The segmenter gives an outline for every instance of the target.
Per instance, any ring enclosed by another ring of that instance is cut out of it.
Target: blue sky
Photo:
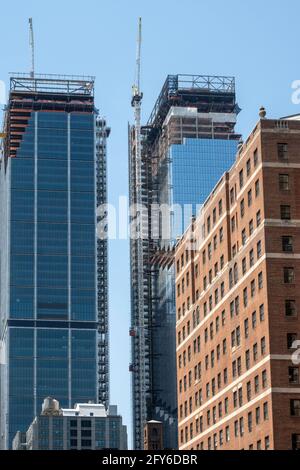
[[[80,2],[68,0],[45,2],[33,0],[25,2],[2,2],[0,36],[1,50],[0,79],[7,80],[9,71],[29,71],[30,59],[28,40],[28,17],[32,16],[34,21],[36,48],[36,71],[40,73],[83,74],[96,76],[96,103],[112,128],[112,133],[109,142],[108,167],[109,201],[116,204],[120,195],[126,195],[128,191],[127,164],[128,159],[127,142],[127,123],[132,120],[132,110],[130,106],[131,88],[134,77],[137,18],[143,17],[143,44],[142,87],[144,94],[143,115],[146,120],[167,74],[188,73],[236,76],[238,101],[242,111],[239,117],[238,130],[246,137],[258,119],[258,109],[263,103],[270,118],[291,114],[300,113],[300,105],[292,104],[292,81],[300,79],[299,60],[299,28],[300,6],[299,0],[273,1],[249,0],[216,0],[212,2],[200,0],[186,0],[181,2],[172,0],[87,0]],[[130,425],[130,380],[128,365],[130,361],[128,332],[130,311],[129,294],[129,267],[128,242],[115,240],[110,243],[110,257],[111,393],[112,402],[117,403],[124,417],[126,424]]]

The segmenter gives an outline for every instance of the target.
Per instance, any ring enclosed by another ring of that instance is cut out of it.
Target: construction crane
[[[139,363],[134,365],[132,371],[138,374],[138,381],[140,406],[139,420],[141,427],[140,432],[142,436],[143,428],[147,420],[146,401],[146,393],[147,389],[146,384],[145,346],[144,289],[144,284],[143,280],[144,276],[143,257],[144,259],[143,240],[143,214],[139,214],[139,234],[136,241],[137,255],[137,316],[136,320],[137,324],[134,327],[137,333],[136,338],[134,339],[138,352]],[[139,17],[136,56],[135,82],[132,88],[132,97],[131,104],[134,109],[134,129],[135,151],[135,168],[136,190],[136,202],[138,208],[142,207],[142,166],[141,143],[141,108],[143,95],[140,88],[141,74],[141,55],[142,33],[142,19]]]
[[[34,37],[33,26],[33,22],[32,18],[29,18],[29,43],[31,51],[31,64],[30,77],[33,78],[34,78],[35,72],[35,62],[34,43]]]

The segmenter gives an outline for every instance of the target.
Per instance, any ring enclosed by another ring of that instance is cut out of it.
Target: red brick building
[[[210,449],[300,449],[300,387],[299,383],[300,343],[295,342],[300,339],[300,120],[296,117],[277,120],[261,119],[245,143],[240,147],[235,164],[222,178],[203,206],[202,211],[178,243],[176,251],[177,364],[178,380],[179,447],[183,450]]]

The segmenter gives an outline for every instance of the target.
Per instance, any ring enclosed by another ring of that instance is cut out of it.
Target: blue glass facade
[[[1,270],[1,295],[2,337],[6,346],[6,363],[1,372],[1,399],[2,447],[10,446],[16,431],[25,431],[38,412],[45,396],[55,396],[64,407],[71,407],[77,402],[97,401],[97,347],[98,336],[96,226],[96,164],[95,141],[95,113],[71,113],[39,110],[31,112],[16,157],[8,159],[1,169],[1,206],[3,225],[2,229]]]
[[[178,205],[181,209],[178,213],[175,209],[170,217],[170,238],[161,240],[161,246],[174,245],[177,237],[181,236],[190,223],[191,216],[196,214],[222,175],[234,162],[238,144],[237,140],[191,139],[184,139],[183,143],[170,146],[169,151],[169,158],[164,160],[160,168],[159,181],[159,200],[160,204]],[[153,385],[153,418],[159,420],[164,416],[164,440],[167,447],[173,447],[177,441],[177,402],[176,361],[176,341],[175,274],[174,267],[170,268],[159,269],[154,278],[155,298],[158,299],[154,310],[153,321],[152,347],[155,352],[152,357]]]
[[[196,215],[202,205],[224,172],[229,169],[234,162],[237,151],[237,140],[209,139],[184,139],[183,144],[171,146],[169,151],[171,168],[172,202],[181,206],[190,205],[190,214],[187,210],[186,219],[180,227],[175,226],[172,237],[175,238],[183,233],[189,224],[191,215]]]

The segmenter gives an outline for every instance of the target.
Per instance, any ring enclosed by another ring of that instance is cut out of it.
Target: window
[[[209,261],[211,259],[212,251],[212,245],[213,244],[209,243],[208,248],[208,255]]]
[[[252,160],[248,159],[246,164],[247,176],[249,176],[251,171],[251,161]]]
[[[241,218],[243,218],[245,213],[245,202],[243,198],[240,204],[240,212]]]
[[[252,192],[251,188],[248,192],[248,206],[249,208],[252,204]]]
[[[249,319],[245,319],[244,324],[244,328],[245,338],[247,339],[249,335]]]
[[[211,222],[210,215],[207,219],[207,232],[209,233],[211,229]]]
[[[254,265],[254,251],[252,248],[249,254],[250,268]]]
[[[296,281],[295,280],[294,268],[290,267],[285,267],[284,270],[284,283],[287,284],[292,284]]]
[[[290,366],[288,370],[289,374],[289,383],[292,384],[299,384],[299,368],[295,366]]]
[[[256,424],[259,424],[260,422],[260,407],[257,407],[255,411],[256,420]]]
[[[286,317],[295,317],[297,316],[296,301],[294,300],[286,300],[285,303],[285,313]]]
[[[258,355],[258,346],[256,342],[253,347],[253,357],[254,361],[257,361]]]
[[[224,239],[224,231],[223,227],[221,227],[219,233],[219,238],[221,244]]]
[[[259,314],[261,323],[263,321],[264,321],[265,316],[264,315],[264,304],[260,305],[259,310]]]
[[[242,416],[239,421],[240,429],[240,435],[243,436],[244,434],[244,420]]]
[[[262,387],[265,388],[266,388],[267,384],[267,371],[265,370],[263,370],[262,375]]]
[[[244,178],[243,171],[242,169],[239,173],[239,181],[240,189],[243,187],[244,183]]]
[[[220,259],[220,269],[222,270],[224,267],[224,255],[222,255]]]
[[[287,336],[287,348],[290,349],[294,349],[293,346],[294,342],[297,341],[297,333],[288,333]]]
[[[255,329],[257,325],[257,318],[256,311],[252,313],[252,328]]]
[[[249,223],[249,236],[251,236],[253,234],[254,230],[254,223],[252,218]]]
[[[259,210],[256,215],[256,220],[257,228],[261,223],[261,211]]]
[[[225,429],[226,441],[227,442],[231,441],[230,440],[230,429],[228,425]],[[300,434],[299,436],[299,449],[300,447]]]
[[[282,205],[280,206],[281,216],[281,220],[291,220],[291,209],[290,205]]]
[[[246,368],[248,371],[250,368],[250,352],[248,349],[245,354],[245,358]]]
[[[262,255],[262,243],[260,240],[257,244],[257,258],[260,258]]]
[[[248,303],[248,295],[247,288],[248,287],[244,288],[243,293],[243,301],[244,307],[247,307]]]
[[[238,430],[239,432],[238,424],[239,424],[237,420],[234,422],[234,431],[235,437],[238,437]]]
[[[255,280],[252,280],[251,283],[251,297],[253,298],[255,295],[256,285]]]
[[[258,150],[257,148],[254,152],[253,157],[254,167],[256,167],[258,162]]]
[[[260,193],[260,182],[258,179],[255,183],[255,196],[258,197]]]
[[[238,295],[235,299],[235,311],[236,315],[239,315],[239,297]]]
[[[218,207],[219,205],[219,216],[221,216],[223,211],[223,203],[222,198],[219,202]]]
[[[290,400],[290,406],[291,416],[298,417],[300,417],[300,400],[298,399],[294,399]]]
[[[203,266],[206,262],[206,253],[205,249],[202,253],[202,258]]]
[[[270,440],[269,436],[266,436],[265,439],[265,450],[269,450],[270,448]]]
[[[242,241],[243,247],[246,243],[247,239],[246,233],[246,229],[243,229],[242,232]]]
[[[213,223],[215,226],[217,216],[217,212],[215,207],[213,210]]]
[[[248,431],[251,433],[253,429],[253,421],[252,412],[249,412],[248,415]]]
[[[250,401],[251,399],[251,394],[252,396],[251,389],[251,382],[249,382],[251,381],[247,382],[247,387],[246,385],[247,393],[247,400]]]
[[[214,250],[218,249],[217,248],[217,235],[215,235],[213,241],[214,246]]]
[[[277,150],[278,160],[285,161],[289,160],[288,159],[288,144],[286,143],[278,143],[277,146]]]
[[[300,434],[292,434],[292,449],[295,450],[300,450]]]
[[[242,272],[244,276],[246,273],[247,268],[246,267],[246,258],[243,258],[242,263]]]
[[[231,206],[234,202],[235,198],[234,192],[234,188],[231,188],[230,193],[230,200]]]
[[[290,187],[289,175],[287,174],[280,174],[279,177],[279,187],[280,191],[289,191]]]
[[[254,388],[256,395],[259,391],[259,376],[257,376],[259,375],[255,376],[254,383]]]
[[[234,232],[235,230],[235,217],[234,215],[231,219],[231,232]]]
[[[262,444],[260,439],[258,442],[257,440],[257,450],[262,450]]]
[[[266,352],[266,340],[264,336],[261,340],[261,353],[263,356]]]
[[[291,236],[283,236],[282,239],[282,251],[288,253],[293,253],[293,237]]]
[[[263,287],[263,274],[261,271],[258,275],[258,287],[260,291]]]

